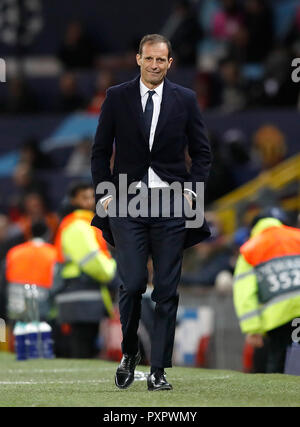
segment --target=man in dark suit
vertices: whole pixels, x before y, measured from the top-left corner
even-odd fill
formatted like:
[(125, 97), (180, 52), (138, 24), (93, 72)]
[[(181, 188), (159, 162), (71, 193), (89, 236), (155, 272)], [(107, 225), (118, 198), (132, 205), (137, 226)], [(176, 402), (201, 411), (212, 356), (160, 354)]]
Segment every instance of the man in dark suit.
[[(207, 181), (211, 160), (210, 148), (194, 91), (169, 82), (165, 76), (172, 63), (170, 42), (161, 35), (154, 34), (145, 36), (141, 41), (137, 60), (141, 73), (136, 79), (108, 89), (102, 108), (92, 153), (92, 173), (97, 199), (97, 214), (103, 208), (109, 212), (112, 205), (124, 199), (124, 191), (118, 181), (120, 173), (127, 178), (126, 191), (132, 183), (141, 190), (147, 187), (146, 200), (150, 210), (155, 202), (151, 196), (153, 188), (162, 190), (162, 197), (175, 182), (181, 184), (181, 198), (184, 207), (192, 209), (197, 198), (197, 183)], [(169, 390), (173, 387), (167, 382), (164, 369), (172, 366), (172, 356), (178, 300), (177, 286), (179, 282), (184, 248), (194, 245), (210, 235), (209, 229), (205, 221), (197, 228), (186, 228), (186, 217), (174, 215), (174, 197), (170, 198), (170, 216), (164, 215), (163, 200), (158, 201), (158, 216), (135, 216), (128, 213), (124, 216), (119, 211), (114, 215), (103, 217), (99, 214), (94, 217), (92, 224), (102, 229), (104, 238), (115, 247), (119, 274), (122, 281), (119, 303), (123, 337), (122, 345), (123, 357), (116, 373), (115, 382), (119, 388), (128, 388), (134, 379), (134, 370), (140, 359), (137, 332), (141, 310), (141, 298), (146, 289), (148, 277), (147, 265), (148, 255), (152, 256), (154, 272), (152, 299), (156, 304), (151, 347), (151, 372), (148, 378), (148, 390)], [(103, 190), (103, 182), (115, 184), (118, 194)], [(192, 162), (190, 172), (186, 169), (185, 152), (187, 147)], [(115, 147), (114, 169), (110, 171), (110, 161), (114, 143)], [(190, 188), (186, 188), (185, 182), (191, 183)], [(132, 195), (128, 195), (128, 200), (132, 200)]]

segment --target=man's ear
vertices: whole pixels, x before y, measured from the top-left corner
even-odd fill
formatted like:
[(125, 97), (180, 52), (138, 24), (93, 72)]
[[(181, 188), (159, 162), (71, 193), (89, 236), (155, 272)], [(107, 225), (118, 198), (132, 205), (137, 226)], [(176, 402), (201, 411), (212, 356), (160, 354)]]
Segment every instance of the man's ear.
[(137, 53), (136, 58), (137, 63), (140, 67), (141, 63), (141, 55), (139, 54), (138, 55)]
[(171, 65), (173, 61), (173, 60), (172, 56), (170, 59), (169, 57), (168, 69), (170, 69)]

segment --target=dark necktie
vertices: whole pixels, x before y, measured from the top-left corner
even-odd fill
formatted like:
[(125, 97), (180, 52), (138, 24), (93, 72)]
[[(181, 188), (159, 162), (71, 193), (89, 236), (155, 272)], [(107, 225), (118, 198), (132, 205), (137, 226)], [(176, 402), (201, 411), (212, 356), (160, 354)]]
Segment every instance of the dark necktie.
[[(148, 98), (145, 106), (144, 113), (144, 117), (146, 134), (148, 143), (149, 143), (149, 140), (151, 127), (153, 112), (153, 108), (154, 108), (152, 96), (154, 95), (155, 91), (150, 91), (149, 89), (148, 94)], [(147, 186), (148, 188), (148, 171), (147, 171), (145, 176), (142, 178), (142, 182), (144, 182)]]
[(153, 113), (153, 108), (154, 108), (153, 104), (153, 100), (152, 98), (155, 92), (156, 91), (150, 91), (149, 89), (148, 94), (148, 98), (145, 107), (144, 113), (145, 127), (146, 131), (146, 135), (148, 139), (149, 140), (151, 125)]

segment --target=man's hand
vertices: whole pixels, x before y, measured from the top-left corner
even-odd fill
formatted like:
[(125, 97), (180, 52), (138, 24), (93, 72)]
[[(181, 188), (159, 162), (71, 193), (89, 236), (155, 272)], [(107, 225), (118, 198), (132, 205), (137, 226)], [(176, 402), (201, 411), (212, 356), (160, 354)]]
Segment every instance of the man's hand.
[(260, 348), (264, 346), (263, 337), (261, 334), (248, 334), (246, 337), (246, 343), (250, 345), (255, 348)]
[(105, 211), (107, 212), (109, 203), (113, 200), (113, 199), (112, 195), (111, 197), (106, 199), (102, 204)]
[(192, 196), (187, 193), (183, 193), (185, 198), (186, 198), (189, 204), (191, 209), (192, 209)]

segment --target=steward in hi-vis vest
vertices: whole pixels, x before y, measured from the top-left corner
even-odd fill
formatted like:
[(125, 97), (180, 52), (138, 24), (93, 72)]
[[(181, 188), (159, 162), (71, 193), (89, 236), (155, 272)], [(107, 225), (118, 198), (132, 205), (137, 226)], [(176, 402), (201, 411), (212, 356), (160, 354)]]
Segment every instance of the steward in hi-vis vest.
[(66, 216), (60, 224), (56, 238), (55, 243), (58, 255), (58, 262), (62, 264), (61, 275), (64, 282), (64, 286), (62, 290), (56, 297), (56, 302), (58, 306), (59, 316), (60, 323), (89, 322), (99, 322), (103, 302), (108, 313), (112, 314), (113, 308), (109, 292), (105, 284), (111, 281), (115, 275), (116, 267), (116, 261), (111, 257), (100, 231), (96, 228), (89, 225), (94, 214), (92, 211), (78, 209)]
[(96, 356), (99, 349), (96, 344), (99, 337), (99, 324), (105, 315), (114, 316), (113, 304), (108, 287), (114, 289), (118, 283), (116, 275), (116, 263), (110, 253), (100, 230), (90, 225), (94, 214), (95, 202), (93, 187), (89, 183), (79, 182), (72, 185), (68, 195), (67, 203), (64, 207), (64, 214), (56, 236), (55, 244), (58, 252), (59, 272), (56, 276), (54, 287), (55, 300), (58, 310), (58, 321), (61, 325), (61, 329), (69, 331), (64, 341), (67, 354), (63, 357), (84, 358), (90, 358)]
[(10, 320), (25, 320), (30, 314), (25, 312), (27, 311), (24, 284), (36, 284), (38, 292), (39, 309), (40, 317), (46, 319), (49, 308), (49, 298), (53, 282), (55, 266), (57, 261), (57, 254), (54, 245), (45, 242), (43, 237), (47, 232), (47, 226), (42, 222), (32, 224), (32, 233), (34, 238), (30, 241), (16, 246), (10, 249), (7, 254), (6, 259), (7, 300), (7, 315)]
[(234, 287), (233, 291), (234, 303), (242, 332), (248, 334), (248, 342), (255, 347), (261, 347), (263, 343), (262, 336), (267, 335), (269, 342), (269, 352), (267, 366), (267, 372), (283, 372), (285, 355), (287, 347), (291, 342), (291, 334), (292, 330), (291, 323), (294, 318), (300, 317), (300, 230), (283, 225), (278, 219), (266, 214), (266, 218), (261, 216), (252, 229), (250, 239), (241, 247), (234, 274)]

